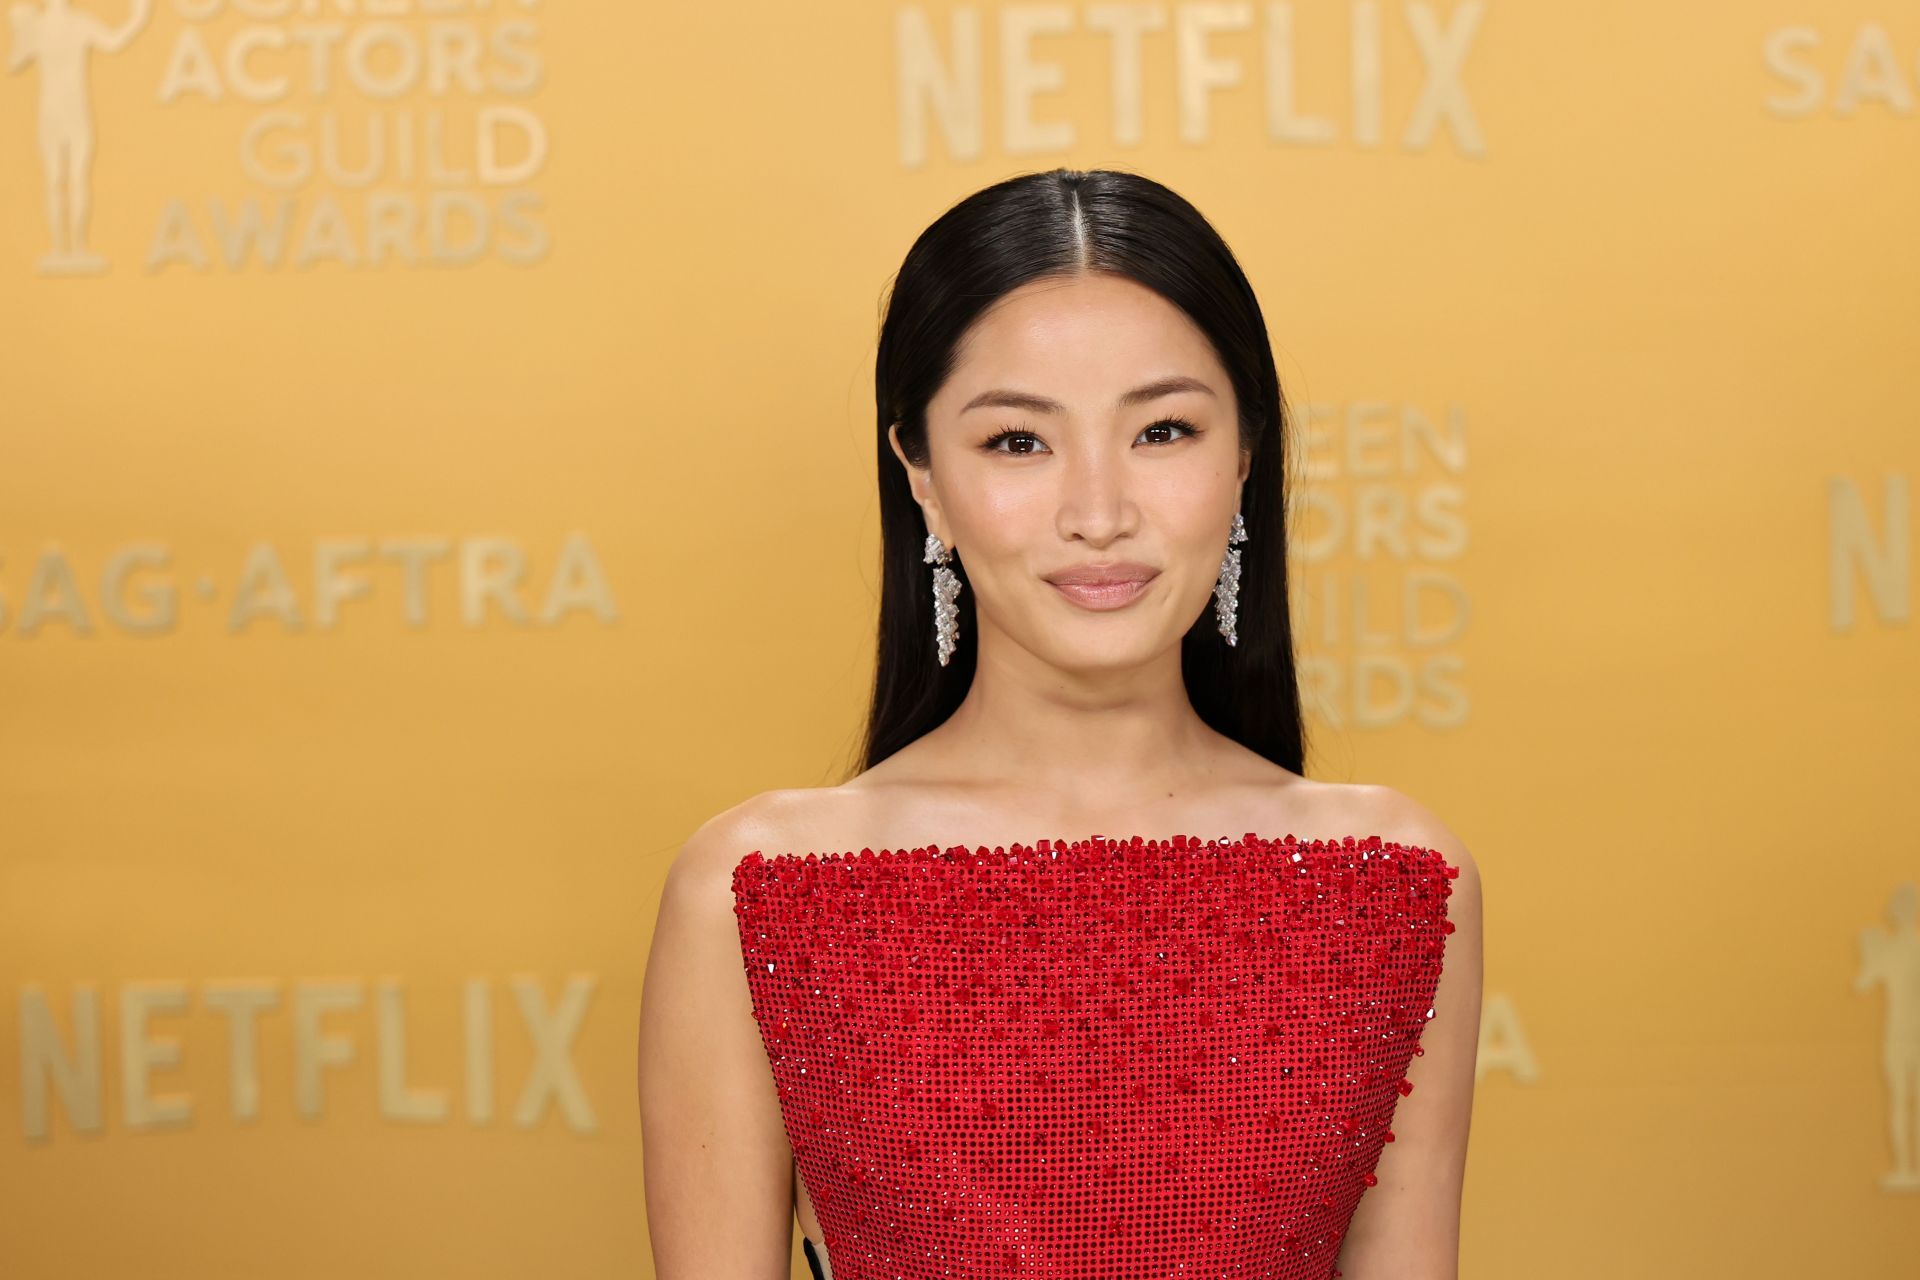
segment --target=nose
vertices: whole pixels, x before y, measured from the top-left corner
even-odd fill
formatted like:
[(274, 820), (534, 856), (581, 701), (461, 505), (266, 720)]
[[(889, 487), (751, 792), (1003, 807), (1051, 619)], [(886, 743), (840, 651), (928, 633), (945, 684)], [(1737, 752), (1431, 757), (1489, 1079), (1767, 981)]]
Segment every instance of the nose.
[(1071, 451), (1059, 472), (1061, 478), (1057, 509), (1057, 531), (1064, 540), (1084, 540), (1095, 546), (1104, 546), (1137, 530), (1140, 513), (1131, 491), (1125, 459), (1089, 450)]

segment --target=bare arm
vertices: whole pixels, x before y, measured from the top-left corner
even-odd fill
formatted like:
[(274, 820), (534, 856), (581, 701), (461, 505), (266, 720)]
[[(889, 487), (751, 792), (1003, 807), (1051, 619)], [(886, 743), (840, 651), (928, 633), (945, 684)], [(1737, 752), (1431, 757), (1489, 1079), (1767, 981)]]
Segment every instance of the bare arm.
[(733, 908), (731, 875), (734, 864), (754, 844), (741, 842), (752, 831), (731, 811), (707, 822), (688, 839), (666, 878), (643, 986), (639, 1033), (639, 1087), (646, 1207), (657, 1280), (788, 1280), (793, 1243), (791, 1154), (778, 1106), (773, 1077), (752, 1011)]
[(1434, 1014), (1418, 1040), (1423, 1053), (1412, 1060), (1406, 1076), (1414, 1091), (1398, 1101), (1392, 1125), (1395, 1141), (1385, 1146), (1375, 1171), (1379, 1183), (1365, 1191), (1351, 1221), (1336, 1264), (1346, 1280), (1457, 1280), (1461, 1213), (1482, 999), (1482, 900), (1478, 867), (1458, 838), (1418, 804), (1394, 792), (1394, 839), (1438, 850), (1460, 870), (1447, 901), (1447, 917), (1456, 928), (1447, 938), (1443, 969), (1433, 1004)]

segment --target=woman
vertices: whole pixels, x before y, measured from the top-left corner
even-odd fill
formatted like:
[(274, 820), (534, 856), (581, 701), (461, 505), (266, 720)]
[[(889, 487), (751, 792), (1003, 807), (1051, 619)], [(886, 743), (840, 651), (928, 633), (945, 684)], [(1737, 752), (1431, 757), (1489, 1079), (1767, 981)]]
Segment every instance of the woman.
[(639, 1088), (651, 1239), (659, 1280), (771, 1280), (788, 1275), (794, 1213), (820, 1277), (1244, 1276), (1411, 1280), (1454, 1276), (1480, 1001), (1480, 893), (1477, 869), (1459, 840), (1418, 802), (1384, 786), (1308, 781), (1287, 602), (1284, 408), (1261, 309), (1234, 257), (1202, 215), (1168, 188), (1128, 172), (1055, 170), (997, 183), (946, 211), (913, 244), (891, 290), (876, 367), (883, 571), (878, 657), (863, 771), (838, 786), (762, 793), (710, 819), (690, 836), (667, 877), (642, 997)]

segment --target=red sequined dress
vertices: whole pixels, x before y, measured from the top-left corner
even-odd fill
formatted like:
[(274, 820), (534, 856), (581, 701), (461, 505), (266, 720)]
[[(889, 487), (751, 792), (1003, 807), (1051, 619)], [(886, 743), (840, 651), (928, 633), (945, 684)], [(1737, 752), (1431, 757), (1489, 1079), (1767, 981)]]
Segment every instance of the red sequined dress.
[(1239, 839), (1103, 837), (1018, 845), (745, 856), (733, 870), (734, 903), (751, 995), (794, 1159), (819, 1221), (832, 1280), (1111, 1280), (1153, 1277), (1329, 1280), (1347, 1225), (1374, 1173), (1442, 972), (1453, 867), (1437, 851), (1368, 837), (1305, 841), (1249, 835)]

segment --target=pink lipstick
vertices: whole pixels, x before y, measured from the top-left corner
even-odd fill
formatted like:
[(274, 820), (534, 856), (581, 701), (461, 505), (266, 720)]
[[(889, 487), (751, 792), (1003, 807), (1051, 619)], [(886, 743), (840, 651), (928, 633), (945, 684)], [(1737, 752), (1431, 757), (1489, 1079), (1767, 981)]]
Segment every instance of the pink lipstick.
[(1100, 611), (1118, 609), (1139, 598), (1159, 571), (1153, 567), (1135, 562), (1107, 562), (1075, 566), (1042, 576), (1069, 600), (1083, 608)]

